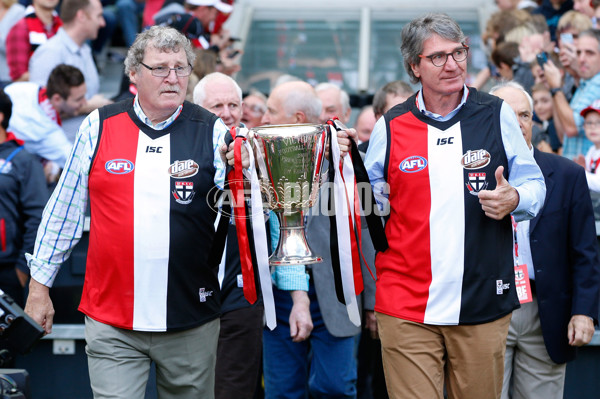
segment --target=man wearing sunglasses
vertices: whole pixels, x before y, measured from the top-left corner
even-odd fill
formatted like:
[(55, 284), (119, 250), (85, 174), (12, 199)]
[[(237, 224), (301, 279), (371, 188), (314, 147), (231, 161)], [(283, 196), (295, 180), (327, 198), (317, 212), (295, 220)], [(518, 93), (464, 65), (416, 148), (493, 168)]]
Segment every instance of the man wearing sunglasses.
[(545, 189), (543, 177), (527, 147), (512, 109), (499, 100), (465, 85), (468, 50), (465, 36), (457, 23), (445, 14), (429, 14), (412, 21), (403, 28), (401, 49), (406, 70), (414, 83), (421, 82), (421, 89), (404, 103), (394, 106), (377, 122), (371, 137), (365, 163), (376, 196), (382, 205), (390, 205), (385, 227), (389, 248), (377, 254), (376, 316), (381, 340), (384, 369), (390, 397), (415, 398), (444, 398), (444, 385), (449, 398), (500, 398), (502, 387), (504, 351), (511, 311), (519, 306), (515, 285), (512, 251), (511, 213), (518, 220), (530, 219), (538, 213), (544, 201)]

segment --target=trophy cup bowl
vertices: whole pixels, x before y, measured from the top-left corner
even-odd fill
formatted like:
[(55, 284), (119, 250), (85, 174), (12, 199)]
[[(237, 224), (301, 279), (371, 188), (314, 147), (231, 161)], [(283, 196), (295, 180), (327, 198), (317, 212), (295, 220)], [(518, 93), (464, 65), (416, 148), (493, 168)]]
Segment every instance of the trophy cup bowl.
[(276, 250), (269, 259), (269, 264), (278, 266), (321, 263), (322, 258), (312, 252), (305, 238), (304, 212), (315, 204), (318, 197), (321, 180), (321, 171), (324, 158), (327, 135), (326, 126), (317, 124), (291, 124), (289, 125), (273, 125), (256, 127), (251, 129), (254, 133), (257, 157), (257, 170), (265, 205), (269, 209), (273, 210), (277, 216), (280, 224), (280, 235)]

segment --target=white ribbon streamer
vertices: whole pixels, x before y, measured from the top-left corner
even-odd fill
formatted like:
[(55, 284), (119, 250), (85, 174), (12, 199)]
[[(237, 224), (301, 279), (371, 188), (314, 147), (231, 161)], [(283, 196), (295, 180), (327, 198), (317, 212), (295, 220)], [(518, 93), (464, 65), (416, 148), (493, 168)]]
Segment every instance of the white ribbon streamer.
[(334, 198), (335, 212), (338, 240), (338, 247), (342, 284), (345, 303), (350, 321), (356, 326), (361, 326), (361, 320), (355, 292), (353, 269), (353, 263), (351, 247), (350, 227), (348, 219), (349, 215), (348, 210), (350, 208), (351, 219), (354, 224), (354, 170), (349, 156), (344, 157), (343, 162), (343, 179), (339, 170), (340, 158), (340, 149), (337, 140), (337, 132), (334, 127), (329, 126), (331, 134), (330, 147), (333, 161), (330, 167), (334, 167), (335, 172), (334, 179)]
[[(226, 236), (222, 257), (219, 265), (218, 274), (219, 287), (222, 288), (225, 272), (226, 257), (227, 249), (227, 238)], [(217, 230), (220, 222), (223, 202), (224, 202), (224, 197), (225, 196), (221, 195), (217, 203), (217, 208), (219, 211), (214, 223), (215, 233)]]
[[(264, 308), (267, 327), (272, 331), (276, 326), (276, 316), (268, 256), (268, 246), (260, 187), (254, 160), (254, 154), (251, 145), (247, 139), (244, 144), (248, 151), (250, 163), (250, 167), (248, 170), (251, 192), (251, 199), (250, 203), (254, 243)], [(249, 129), (241, 128), (237, 134), (246, 137)]]

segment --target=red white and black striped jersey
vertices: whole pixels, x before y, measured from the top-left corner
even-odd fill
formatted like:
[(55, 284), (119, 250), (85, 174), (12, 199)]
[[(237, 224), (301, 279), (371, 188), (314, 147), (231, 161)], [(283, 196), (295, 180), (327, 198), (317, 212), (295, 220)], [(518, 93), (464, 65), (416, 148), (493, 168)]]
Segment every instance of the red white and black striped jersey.
[(493, 190), (496, 185), (494, 172), (501, 164), (508, 176), (508, 163), (501, 135), (500, 120), (501, 100), (472, 90), (464, 106), (449, 121), (437, 121), (423, 115), (415, 105), (415, 96), (388, 112), (385, 117), (388, 138), (384, 176), (389, 186), (390, 213), (385, 227), (390, 249), (377, 255), (376, 264), (378, 277), (375, 310), (393, 316), (417, 322), (441, 325), (472, 324), (492, 321), (509, 313), (519, 305), (514, 285), (511, 226), (509, 217), (496, 221), (484, 215), (477, 194), (481, 190)]
[(80, 310), (95, 320), (121, 328), (143, 331), (169, 331), (194, 327), (219, 316), (220, 306), (217, 265), (209, 264), (209, 256), (212, 246), (216, 213), (209, 203), (214, 186), (213, 126), (217, 120), (216, 116), (201, 108), (186, 102), (176, 120), (164, 130), (154, 130), (136, 118), (130, 101), (102, 108), (100, 112), (100, 132), (89, 175), (89, 192), (91, 215), (90, 236), (85, 280)]

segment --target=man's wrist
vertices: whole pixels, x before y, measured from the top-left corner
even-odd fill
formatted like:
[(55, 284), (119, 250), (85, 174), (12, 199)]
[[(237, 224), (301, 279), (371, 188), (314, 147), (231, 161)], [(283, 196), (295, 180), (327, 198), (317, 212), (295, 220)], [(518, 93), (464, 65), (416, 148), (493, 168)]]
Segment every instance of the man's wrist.
[(290, 291), (290, 294), (292, 298), (294, 306), (302, 304), (309, 306), (310, 304), (310, 300), (306, 291), (298, 290), (293, 290), (295, 291)]

